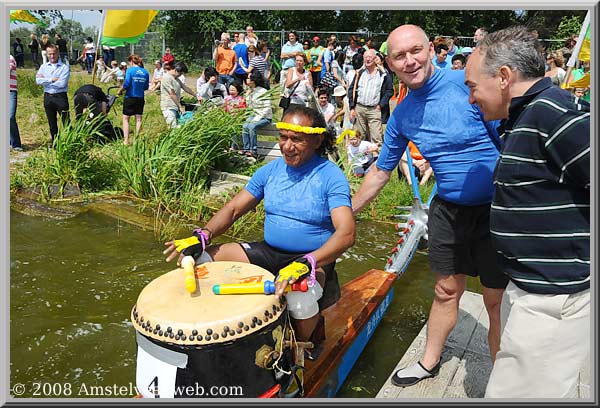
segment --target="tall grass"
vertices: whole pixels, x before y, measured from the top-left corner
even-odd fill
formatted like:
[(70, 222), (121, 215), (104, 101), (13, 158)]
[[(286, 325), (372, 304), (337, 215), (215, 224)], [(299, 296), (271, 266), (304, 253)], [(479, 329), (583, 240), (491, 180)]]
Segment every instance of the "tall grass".
[(15, 174), (16, 182), (12, 186), (42, 186), (42, 199), (48, 199), (48, 188), (52, 185), (57, 185), (61, 197), (66, 185), (76, 185), (83, 191), (99, 191), (114, 184), (118, 173), (110, 155), (102, 154), (96, 146), (96, 139), (102, 136), (100, 130), (106, 121), (105, 117), (98, 117), (86, 122), (82, 119), (72, 121), (64, 125), (60, 124), (51, 149), (38, 150), (27, 159), (24, 166)]
[(157, 232), (167, 229), (172, 220), (171, 213), (190, 219), (206, 215), (207, 211), (202, 204), (208, 190), (210, 169), (222, 168), (230, 154), (228, 150), (234, 136), (241, 133), (242, 126), (250, 112), (242, 110), (232, 113), (228, 113), (207, 103), (199, 106), (192, 120), (180, 126), (158, 134), (156, 138), (146, 137), (136, 137), (132, 146), (122, 146), (119, 150), (123, 178), (127, 181), (129, 191), (137, 196), (151, 201), (157, 215), (158, 224), (154, 227)]

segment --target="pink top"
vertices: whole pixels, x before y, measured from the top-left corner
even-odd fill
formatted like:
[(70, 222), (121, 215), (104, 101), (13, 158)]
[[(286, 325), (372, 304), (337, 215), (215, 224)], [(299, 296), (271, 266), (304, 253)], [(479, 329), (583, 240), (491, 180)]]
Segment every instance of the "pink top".
[(11, 54), (9, 59), (10, 75), (10, 91), (17, 91), (17, 79), (16, 70), (17, 66), (16, 61), (12, 55)]
[(241, 96), (239, 95), (235, 97), (231, 96), (232, 95), (227, 95), (224, 99), (224, 103), (225, 111), (228, 112), (235, 108), (245, 108), (247, 107), (245, 99)]

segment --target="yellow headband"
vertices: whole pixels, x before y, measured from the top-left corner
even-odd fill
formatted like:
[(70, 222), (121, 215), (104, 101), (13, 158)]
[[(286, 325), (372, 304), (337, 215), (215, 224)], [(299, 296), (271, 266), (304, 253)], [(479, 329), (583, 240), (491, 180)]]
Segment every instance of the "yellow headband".
[(326, 128), (315, 127), (303, 126), (292, 124), (285, 122), (276, 122), (276, 126), (278, 129), (294, 131), (295, 132), (309, 134), (322, 134), (326, 132)]

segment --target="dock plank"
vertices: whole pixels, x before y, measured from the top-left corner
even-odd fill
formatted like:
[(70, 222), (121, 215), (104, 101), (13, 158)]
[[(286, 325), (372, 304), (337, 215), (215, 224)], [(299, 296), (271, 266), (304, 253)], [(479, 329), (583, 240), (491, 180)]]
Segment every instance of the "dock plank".
[[(489, 320), (483, 302), (482, 296), (471, 292), (465, 292), (461, 299), (457, 325), (451, 333), (442, 352), (442, 365), (438, 376), (422, 381), (414, 386), (403, 388), (392, 385), (390, 379), (396, 370), (415, 363), (424, 353), (427, 325), (424, 326), (400, 361), (394, 369), (376, 396), (376, 398), (433, 398), (456, 399), (483, 398), (492, 367), (487, 339), (487, 333), (489, 326)], [(582, 368), (579, 375), (579, 384), (573, 391), (572, 398), (591, 399), (590, 378), (590, 367), (588, 362), (587, 366)]]
[[(489, 351), (487, 351), (487, 314), (484, 307), (481, 295), (470, 292), (464, 292), (459, 305), (459, 314), (457, 324), (449, 336), (442, 352), (442, 366), (438, 375), (434, 378), (423, 381), (413, 386), (404, 388), (394, 386), (391, 382), (391, 377), (396, 370), (415, 363), (422, 355), (425, 346), (427, 323), (423, 328), (392, 372), (384, 385), (376, 396), (378, 398), (446, 398), (452, 395), (456, 398), (465, 398), (469, 395), (478, 395), (484, 392), (489, 372), (479, 383), (483, 382), (483, 388), (475, 382), (470, 385), (480, 388), (465, 390), (459, 380), (472, 374), (468, 371), (470, 364), (464, 362), (465, 357), (473, 359), (489, 359)], [(475, 352), (468, 352), (473, 342)]]

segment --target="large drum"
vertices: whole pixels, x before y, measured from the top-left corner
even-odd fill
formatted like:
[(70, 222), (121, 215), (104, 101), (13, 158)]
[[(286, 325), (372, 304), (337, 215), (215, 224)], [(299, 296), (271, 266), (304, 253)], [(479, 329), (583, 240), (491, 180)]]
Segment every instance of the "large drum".
[(277, 387), (274, 371), (264, 361), (276, 354), (272, 352), (281, 349), (281, 338), (286, 322), (285, 304), (272, 295), (256, 294), (230, 295), (215, 295), (211, 287), (216, 284), (259, 282), (274, 279), (271, 273), (255, 265), (236, 262), (213, 262), (197, 266), (195, 270), (197, 289), (193, 294), (186, 291), (184, 269), (176, 269), (153, 280), (142, 290), (132, 310), (131, 319), (136, 330), (137, 350), (137, 363), (136, 380), (138, 392), (144, 397), (157, 398), (197, 397), (220, 398), (242, 397), (247, 398), (258, 397)]

